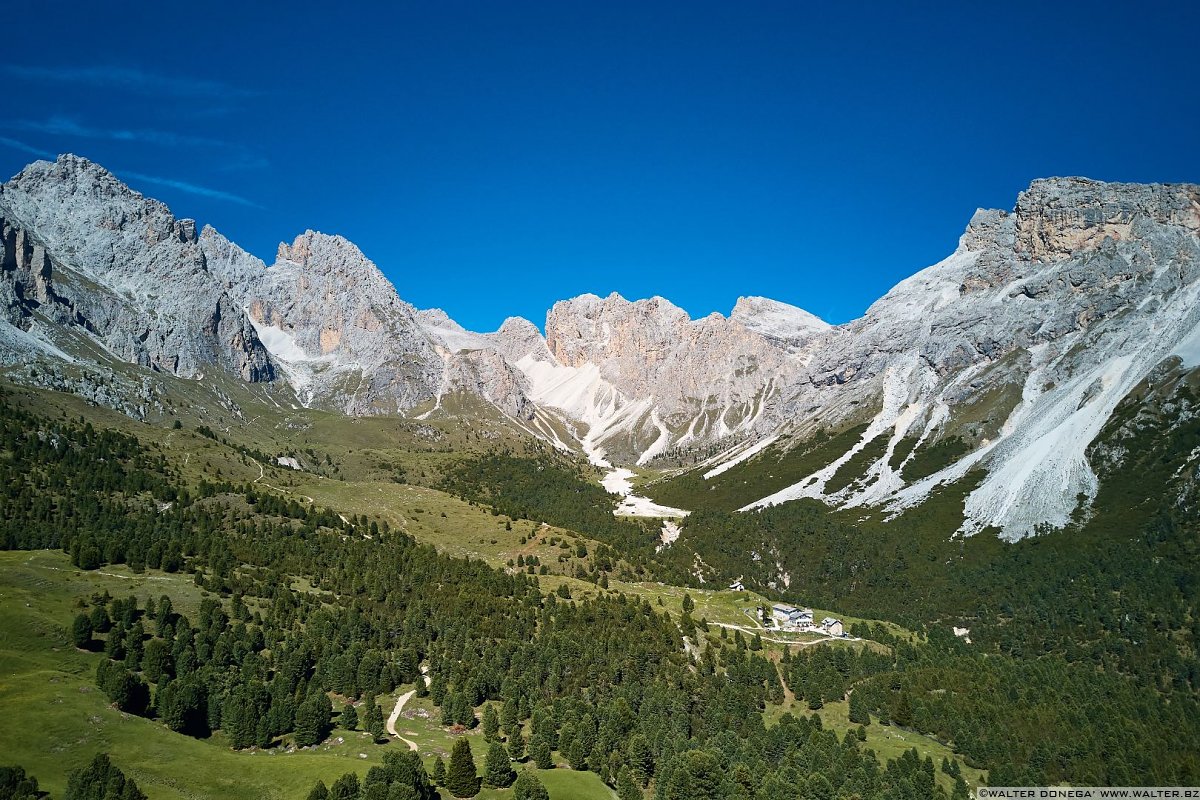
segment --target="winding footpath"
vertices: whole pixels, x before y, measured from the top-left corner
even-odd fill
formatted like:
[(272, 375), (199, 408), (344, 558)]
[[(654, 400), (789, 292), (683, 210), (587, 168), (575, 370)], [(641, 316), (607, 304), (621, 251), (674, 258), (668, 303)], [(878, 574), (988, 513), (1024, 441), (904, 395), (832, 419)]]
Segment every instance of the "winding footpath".
[(386, 722), (386, 731), (402, 741), (408, 746), (411, 751), (418, 751), (418, 745), (414, 742), (398, 734), (395, 728), (395, 724), (408, 700), (415, 694), (415, 690), (412, 690), (399, 697), (393, 710)]

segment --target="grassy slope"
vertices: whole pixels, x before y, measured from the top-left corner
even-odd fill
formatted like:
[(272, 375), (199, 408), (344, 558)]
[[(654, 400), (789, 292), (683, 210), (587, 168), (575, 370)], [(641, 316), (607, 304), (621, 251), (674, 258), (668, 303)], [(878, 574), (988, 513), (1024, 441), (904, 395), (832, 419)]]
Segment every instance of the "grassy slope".
[[(381, 748), (356, 743), (357, 733), (337, 731), (347, 741), (318, 752), (269, 755), (231, 752), (219, 740), (198, 741), (174, 734), (154, 722), (117, 713), (94, 688), (93, 673), (98, 656), (77, 651), (67, 643), (67, 628), (81, 598), (106, 589), (113, 594), (161, 595), (166, 585), (184, 613), (198, 605), (200, 592), (185, 576), (133, 576), (121, 567), (80, 574), (58, 553), (0, 553), (0, 675), (13, 675), (0, 686), (0, 714), (23, 713), (27, 704), (50, 709), (45, 726), (8, 726), (0, 732), (0, 749), (39, 776), (50, 790), (61, 789), (66, 771), (106, 749), (144, 785), (151, 797), (302, 797), (318, 777), (329, 782), (347, 770), (364, 771), (379, 760)], [(551, 537), (584, 542), (592, 553), (598, 543), (575, 532), (543, 526), (532, 539), (533, 524), (522, 520), (505, 529), (506, 518), (426, 486), (393, 481), (397, 464), (412, 481), (437, 474), (442, 465), (481, 445), (470, 431), (433, 420), (427, 427), (391, 418), (350, 419), (318, 411), (266, 406), (248, 390), (224, 387), (244, 410), (242, 416), (217, 412), (215, 432), (230, 443), (273, 454), (312, 448), (320, 457), (328, 453), (339, 471), (325, 475), (262, 464), (194, 431), (196, 424), (215, 413), (202, 387), (184, 381), (187, 392), (173, 415), (145, 424), (66, 394), (13, 389), (17, 401), (40, 414), (80, 417), (136, 435), (146, 444), (158, 447), (189, 481), (215, 477), (263, 484), (284, 494), (349, 513), (383, 518), (452, 555), (473, 557), (501, 567), (518, 554), (536, 555), (554, 572), (573, 572), (577, 558), (559, 564), (558, 556), (570, 552), (548, 543)], [(769, 601), (753, 593), (688, 590), (696, 602), (695, 620), (751, 626), (743, 610)], [(413, 698), (396, 730), (413, 731), (426, 759), (448, 754), (451, 739), (426, 701)], [(610, 797), (608, 790), (594, 774), (553, 771), (542, 777), (554, 797)], [(678, 615), (684, 589), (651, 582), (629, 583), (613, 580), (612, 589), (644, 597)], [(601, 592), (596, 585), (554, 573), (540, 578), (545, 592), (567, 582), (575, 596)], [(934, 740), (911, 734), (921, 753), (938, 754)], [(175, 783), (179, 763), (188, 764), (186, 786)], [(38, 639), (18, 634), (26, 628), (43, 632)], [(857, 620), (831, 610), (817, 610), (851, 622)], [(909, 638), (913, 634), (889, 623), (892, 632)], [(91, 719), (88, 732), (80, 736), (80, 722)], [(379, 699), (388, 713), (395, 697)], [(504, 797), (509, 792), (485, 792), (481, 797)], [(173, 430), (173, 419), (183, 418), (184, 428)], [(423, 707), (429, 719), (415, 716)], [(476, 757), (482, 763), (482, 741)]]
[(198, 605), (200, 593), (185, 577), (150, 574), (134, 578), (125, 568), (107, 568), (102, 572), (81, 573), (72, 569), (68, 559), (59, 553), (0, 552), (0, 703), (6, 723), (0, 727), (0, 748), (6, 762), (19, 763), (35, 774), (46, 789), (61, 797), (67, 771), (85, 764), (96, 752), (109, 751), (118, 765), (138, 781), (151, 798), (302, 798), (317, 779), (352, 770), (364, 772), (370, 764), (380, 762), (382, 748), (368, 748), (368, 759), (357, 758), (360, 748), (346, 745), (300, 754), (235, 753), (222, 745), (218, 736), (204, 742), (176, 734), (158, 723), (116, 711), (94, 685), (94, 668), (103, 655), (79, 651), (70, 644), (67, 625), (78, 610), (78, 603), (96, 592), (144, 597), (169, 592), (183, 611)]
[[(43, 788), (60, 797), (65, 789), (65, 772), (85, 764), (96, 752), (111, 752), (116, 763), (137, 781), (152, 800), (208, 798), (296, 800), (303, 797), (319, 778), (329, 783), (345, 771), (362, 773), (381, 761), (385, 749), (404, 746), (395, 742), (383, 746), (370, 743), (361, 732), (334, 729), (329, 743), (308, 751), (235, 752), (228, 749), (219, 733), (206, 741), (175, 734), (156, 722), (116, 711), (94, 685), (94, 670), (102, 655), (79, 650), (70, 645), (68, 627), (79, 606), (95, 593), (144, 598), (169, 593), (179, 611), (194, 614), (203, 594), (187, 577), (153, 572), (135, 576), (122, 566), (91, 572), (73, 570), (67, 557), (57, 552), (32, 552), (0, 552), (0, 711), (7, 723), (0, 727), (0, 748), (4, 763), (20, 763), (39, 778)], [(428, 766), (436, 755), (447, 756), (455, 736), (437, 723), (438, 716), (428, 701), (414, 698), (397, 724), (397, 730), (417, 742)], [(612, 794), (594, 774), (557, 770), (540, 773), (553, 798), (609, 799)], [(487, 748), (478, 729), (468, 733), (480, 765)], [(485, 790), (480, 798), (511, 797), (510, 791)], [(395, 696), (379, 699), (389, 713)]]
[(707, 469), (696, 468), (662, 481), (646, 484), (643, 492), (659, 503), (691, 510), (705, 509), (733, 511), (791, 485), (830, 463), (850, 449), (861, 437), (867, 426), (863, 423), (830, 436), (821, 434), (787, 451), (778, 444), (708, 480), (702, 478)]

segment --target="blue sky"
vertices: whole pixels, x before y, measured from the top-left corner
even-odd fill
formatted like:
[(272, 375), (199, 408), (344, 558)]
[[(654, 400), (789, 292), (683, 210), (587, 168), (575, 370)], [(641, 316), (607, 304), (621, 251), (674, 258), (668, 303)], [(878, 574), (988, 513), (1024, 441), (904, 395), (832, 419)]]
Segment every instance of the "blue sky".
[(8, 35), (0, 61), (6, 100), (0, 120), (0, 172), (9, 176), (41, 153), (75, 152), (104, 164), (137, 189), (167, 202), (178, 216), (197, 217), (270, 263), (277, 243), (310, 228), (349, 237), (380, 265), (402, 297), (420, 307), (440, 306), (470, 329), (492, 330), (509, 314), (541, 323), (553, 301), (585, 292), (667, 297), (696, 316), (731, 309), (738, 295), (767, 295), (805, 308), (835, 323), (853, 319), (901, 278), (948, 255), (975, 207), (1011, 208), (1018, 192), (1037, 176), (1076, 175), (1127, 181), (1200, 181), (1200, 70), (1195, 59), (1200, 3), (950, 3), (642, 2), (400, 2), (386, 12), (368, 13), (364, 4), (295, 3), (276, 11), (243, 1), (236, 4), (87, 4), (15, 4), (4, 13)]

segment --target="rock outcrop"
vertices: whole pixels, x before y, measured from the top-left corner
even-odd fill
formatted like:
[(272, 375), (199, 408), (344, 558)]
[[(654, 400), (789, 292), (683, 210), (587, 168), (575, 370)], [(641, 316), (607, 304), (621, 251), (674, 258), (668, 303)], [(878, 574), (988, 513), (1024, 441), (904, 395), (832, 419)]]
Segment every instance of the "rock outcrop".
[(417, 320), (414, 308), (400, 299), (391, 283), (355, 245), (339, 236), (330, 236), (309, 230), (295, 239), (291, 245), (281, 244), (274, 264), (242, 288), (246, 312), (259, 334), (306, 404), (318, 405), (351, 414), (401, 413), (435, 398), (442, 381), (443, 361)]
[(194, 378), (213, 368), (221, 368), (249, 382), (268, 381), (274, 377), (272, 362), (238, 304), (209, 269), (192, 220), (174, 218), (166, 207), (129, 189), (106, 170), (82, 158), (64, 155), (55, 162), (36, 162), (0, 188), (0, 235), (3, 269), (0, 291), (9, 325), (26, 332), (38, 322), (83, 331), (117, 359), (182, 377)]
[[(1019, 197), (1015, 212), (981, 211), (974, 216), (953, 256), (901, 282), (857, 320), (809, 345), (810, 364), (803, 379), (789, 387), (783, 406), (791, 425), (835, 429), (856, 418), (870, 424), (859, 443), (843, 457), (795, 485), (752, 504), (756, 507), (807, 496), (849, 506), (886, 504), (897, 510), (922, 501), (939, 486), (957, 481), (976, 468), (986, 475), (966, 500), (964, 534), (997, 527), (1008, 537), (1028, 536), (1038, 524), (1065, 525), (1081, 498), (1093, 498), (1098, 486), (1085, 452), (1120, 400), (1167, 358), (1191, 352), (1200, 332), (1200, 187), (1189, 185), (1127, 185), (1072, 178), (1037, 181)], [(924, 447), (954, 437), (965, 452), (936, 473), (914, 482), (902, 479), (902, 468)], [(824, 488), (836, 469), (878, 437), (887, 444), (858, 481), (833, 493)]]
[[(865, 426), (859, 442), (802, 480), (748, 505), (748, 509), (808, 496), (844, 506), (907, 508), (971, 473), (975, 487), (966, 500), (963, 534), (996, 527), (1011, 538), (1066, 521), (1098, 488), (1087, 450), (1122, 398), (1162, 365), (1200, 366), (1200, 186), (1110, 184), (1073, 177), (1035, 181), (1010, 211), (980, 210), (972, 217), (953, 255), (901, 282), (853, 322), (833, 327), (799, 308), (761, 297), (740, 298), (728, 318), (716, 313), (697, 320), (661, 297), (641, 300), (585, 295), (553, 305), (543, 334), (525, 319), (509, 318), (495, 333), (471, 333), (439, 310), (414, 310), (354, 243), (310, 230), (282, 246), (270, 268), (207, 226), (202, 232), (85, 159), (65, 155), (56, 162), (37, 162), (0, 188), (0, 361), (21, 365), (42, 360), (83, 364), (97, 355), (184, 378), (199, 378), (216, 369), (245, 382), (287, 382), (302, 403), (353, 414), (468, 413), (471, 403), (442, 404), (451, 394), (475, 397), (559, 447), (578, 447), (596, 462), (651, 463), (675, 452), (725, 450), (701, 464), (705, 480), (814, 436)], [(940, 444), (932, 468), (913, 470), (913, 461)], [(148, 388), (125, 404), (140, 409), (156, 401)], [(830, 482), (852, 458), (860, 474)]]

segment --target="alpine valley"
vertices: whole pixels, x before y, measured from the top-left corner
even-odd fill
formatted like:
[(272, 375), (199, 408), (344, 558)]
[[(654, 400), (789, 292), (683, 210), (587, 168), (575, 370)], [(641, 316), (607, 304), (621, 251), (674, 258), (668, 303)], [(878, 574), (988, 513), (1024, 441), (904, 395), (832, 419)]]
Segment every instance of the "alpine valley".
[[(786, 302), (742, 296), (729, 314), (694, 319), (666, 299), (584, 295), (553, 304), (542, 325), (512, 316), (496, 332), (469, 332), (439, 309), (415, 309), (350, 240), (309, 230), (280, 246), (271, 265), (132, 189), (92, 161), (70, 155), (33, 163), (0, 188), (0, 334), (5, 478), (0, 535), (0, 709), (29, 715), (30, 727), (0, 729), (0, 749), (57, 793), (71, 783), (119, 781), (151, 797), (471, 797), (461, 741), (487, 754), (479, 797), (762, 798), (963, 798), (976, 785), (1200, 785), (1200, 184), (1114, 184), (1074, 177), (1034, 181), (1009, 210), (977, 210), (952, 254), (898, 284), (857, 320), (836, 326)], [(804, 606), (829, 624), (800, 631), (772, 618), (772, 604)], [(184, 776), (163, 767), (172, 758), (209, 766)]]

